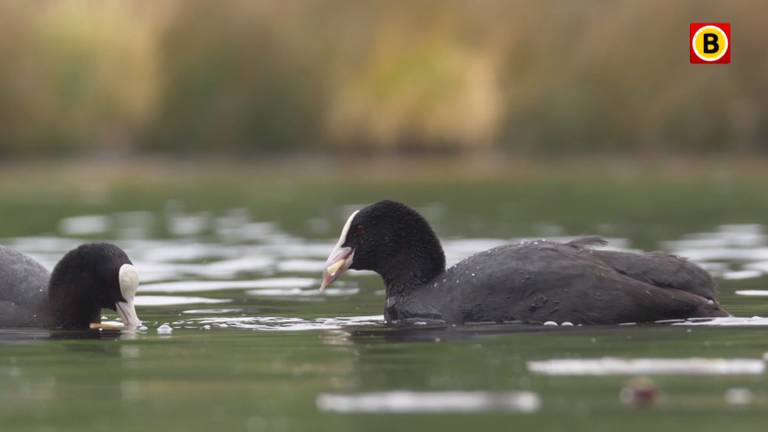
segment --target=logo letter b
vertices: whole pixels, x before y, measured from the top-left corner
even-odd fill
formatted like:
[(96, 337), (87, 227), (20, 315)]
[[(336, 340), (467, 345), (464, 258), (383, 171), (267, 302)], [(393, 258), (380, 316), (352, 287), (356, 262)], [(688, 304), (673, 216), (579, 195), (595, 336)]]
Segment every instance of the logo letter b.
[(703, 48), (704, 53), (708, 54), (712, 54), (718, 52), (720, 48), (719, 43), (719, 39), (717, 35), (713, 33), (705, 33), (703, 43), (704, 47)]

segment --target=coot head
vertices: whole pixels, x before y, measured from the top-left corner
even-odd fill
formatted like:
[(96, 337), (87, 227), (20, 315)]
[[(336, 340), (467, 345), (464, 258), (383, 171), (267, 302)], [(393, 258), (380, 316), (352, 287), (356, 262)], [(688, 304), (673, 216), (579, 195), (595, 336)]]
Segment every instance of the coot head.
[(138, 272), (124, 251), (115, 245), (104, 243), (94, 243), (82, 245), (66, 254), (54, 268), (49, 284), (49, 297), (55, 325), (67, 328), (88, 328), (91, 323), (100, 323), (101, 309), (105, 308), (117, 311), (126, 327), (134, 327), (140, 324), (134, 305), (134, 297), (139, 284)]
[(322, 291), (332, 282), (349, 269), (375, 271), (383, 277), (388, 288), (392, 287), (403, 288), (409, 285), (424, 283), (445, 270), (445, 257), (439, 241), (426, 220), (414, 210), (401, 203), (387, 200), (383, 200), (356, 211), (349, 216), (342, 230), (339, 240), (326, 261), (324, 274), (320, 289)]

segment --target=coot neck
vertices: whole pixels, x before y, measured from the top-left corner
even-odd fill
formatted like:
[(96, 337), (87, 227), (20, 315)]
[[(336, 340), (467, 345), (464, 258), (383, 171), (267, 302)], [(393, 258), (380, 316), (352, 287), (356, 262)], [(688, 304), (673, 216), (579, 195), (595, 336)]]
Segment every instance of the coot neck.
[(49, 304), (51, 309), (53, 320), (53, 326), (63, 328), (88, 328), (91, 323), (96, 323), (100, 322), (100, 309), (93, 299), (85, 295), (84, 292), (73, 285), (66, 284), (58, 285), (51, 283), (49, 287)]
[(445, 256), (438, 239), (434, 237), (404, 250), (396, 257), (385, 262), (377, 271), (382, 277), (385, 283), (388, 297), (394, 295), (403, 295), (413, 291), (429, 283), (445, 271)]

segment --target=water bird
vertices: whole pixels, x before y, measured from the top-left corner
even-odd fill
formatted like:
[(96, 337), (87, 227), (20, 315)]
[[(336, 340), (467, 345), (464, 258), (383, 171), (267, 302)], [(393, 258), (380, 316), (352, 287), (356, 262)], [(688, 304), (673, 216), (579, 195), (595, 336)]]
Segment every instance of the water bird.
[(406, 323), (416, 320), (430, 319), (452, 323), (521, 321), (527, 323), (615, 324), (699, 317), (730, 316), (720, 305), (714, 283), (708, 272), (683, 258), (659, 252), (639, 253), (595, 249), (606, 242), (598, 237), (585, 237), (565, 243), (542, 240), (500, 246), (474, 255), (446, 270), (445, 257), (440, 241), (426, 220), (416, 211), (401, 203), (385, 200), (370, 205), (351, 214), (343, 227), (339, 240), (325, 263), (321, 291), (349, 269), (374, 271), (381, 276), (386, 286), (385, 320), (390, 324)]
[(101, 308), (116, 310), (125, 327), (137, 327), (140, 323), (134, 304), (134, 298), (139, 285), (138, 272), (125, 252), (117, 246), (107, 243), (93, 243), (82, 245), (66, 253), (53, 269), (52, 273), (32, 258), (8, 247), (0, 246), (0, 327), (46, 327), (86, 329), (101, 323)]

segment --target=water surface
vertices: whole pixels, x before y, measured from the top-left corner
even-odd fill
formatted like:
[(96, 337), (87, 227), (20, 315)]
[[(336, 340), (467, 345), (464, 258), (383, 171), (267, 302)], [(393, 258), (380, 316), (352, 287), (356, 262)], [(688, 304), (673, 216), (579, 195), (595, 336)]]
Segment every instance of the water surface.
[[(50, 267), (69, 249), (84, 241), (100, 238), (116, 242), (128, 252), (143, 277), (136, 304), (146, 326), (134, 333), (107, 331), (72, 332), (22, 329), (0, 329), (0, 424), (5, 431), (158, 430), (286, 431), (291, 430), (371, 430), (561, 428), (592, 430), (673, 430), (681, 425), (702, 430), (762, 429), (768, 402), (766, 382), (768, 290), (768, 233), (762, 213), (749, 206), (692, 220), (689, 211), (668, 205), (688, 193), (688, 188), (649, 190), (642, 208), (620, 197), (637, 192), (630, 186), (580, 205), (549, 183), (515, 196), (506, 184), (464, 186), (447, 194), (445, 184), (357, 186), (347, 196), (323, 190), (328, 200), (320, 204), (315, 186), (278, 186), (290, 199), (258, 200), (223, 190), (145, 192), (144, 207), (136, 190), (127, 200), (111, 197), (74, 199), (65, 209), (40, 216), (23, 203), (3, 203), (17, 213), (3, 229), (3, 244), (23, 250)], [(323, 263), (347, 214), (367, 201), (386, 197), (406, 199), (428, 217), (442, 238), (449, 263), (502, 243), (541, 238), (566, 240), (582, 234), (602, 234), (616, 250), (657, 249), (685, 256), (711, 270), (720, 285), (721, 302), (736, 318), (603, 327), (530, 326), (517, 324), (446, 327), (426, 325), (418, 329), (387, 329), (383, 324), (384, 287), (377, 275), (353, 271), (321, 296), (317, 290)], [(637, 402), (643, 386), (651, 386), (652, 404)]]

